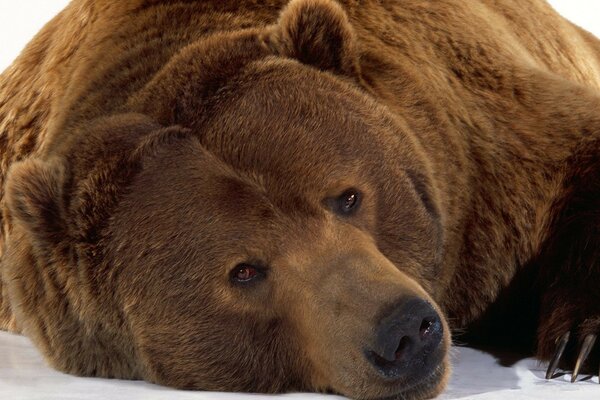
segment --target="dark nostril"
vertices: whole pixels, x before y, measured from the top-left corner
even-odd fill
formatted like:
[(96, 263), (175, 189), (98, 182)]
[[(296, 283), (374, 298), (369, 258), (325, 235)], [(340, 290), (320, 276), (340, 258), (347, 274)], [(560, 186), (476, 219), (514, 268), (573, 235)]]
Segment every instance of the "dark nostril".
[(408, 336), (404, 336), (401, 338), (395, 353), (395, 361), (399, 360), (403, 357), (407, 350), (410, 344), (410, 339)]
[(419, 335), (421, 339), (421, 340), (425, 340), (431, 333), (433, 324), (434, 324), (434, 318), (429, 317), (424, 319), (423, 320), (420, 327), (419, 331)]

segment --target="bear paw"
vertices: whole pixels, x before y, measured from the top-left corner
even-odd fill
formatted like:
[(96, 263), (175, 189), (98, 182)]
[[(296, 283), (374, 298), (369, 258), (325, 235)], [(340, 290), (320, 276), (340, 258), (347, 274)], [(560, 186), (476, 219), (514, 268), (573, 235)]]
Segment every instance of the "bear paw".
[[(551, 379), (557, 376), (556, 371), (559, 367), (567, 371), (572, 371), (571, 382), (576, 383), (579, 373), (583, 370), (592, 374), (600, 375), (599, 367), (600, 361), (597, 356), (600, 351), (600, 341), (596, 339), (600, 333), (600, 316), (588, 318), (581, 318), (575, 317), (583, 311), (574, 307), (564, 306), (557, 309), (540, 326), (538, 345), (538, 356), (542, 359), (551, 359), (546, 374), (546, 379)], [(591, 353), (595, 357), (590, 357)]]

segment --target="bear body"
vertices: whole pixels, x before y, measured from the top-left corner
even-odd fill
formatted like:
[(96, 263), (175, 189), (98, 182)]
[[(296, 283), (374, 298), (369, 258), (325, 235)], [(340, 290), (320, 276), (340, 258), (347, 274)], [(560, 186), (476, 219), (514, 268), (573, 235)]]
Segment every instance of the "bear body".
[[(358, 399), (402, 395), (418, 399), (439, 393), (445, 382), (450, 329), (472, 329), (473, 336), (483, 340), (513, 332), (510, 318), (526, 319), (540, 358), (550, 359), (557, 339), (571, 331), (570, 358), (576, 356), (577, 344), (600, 330), (600, 95), (600, 41), (557, 15), (545, 1), (344, 1), (307, 0), (222, 1), (76, 0), (52, 20), (0, 77), (0, 204), (2, 208), (0, 327), (29, 335), (53, 366), (74, 374), (144, 379), (177, 387), (222, 390), (333, 390)], [(326, 326), (339, 324), (339, 331), (364, 328), (343, 311), (350, 308), (363, 316), (382, 313), (401, 291), (426, 300), (440, 316), (440, 358), (434, 373), (371, 386), (349, 371), (349, 360), (321, 355), (338, 341), (361, 342), (350, 334), (318, 335)], [(286, 265), (291, 287), (243, 295), (206, 284), (221, 279), (213, 267), (190, 268), (191, 259), (215, 264), (236, 245), (246, 249), (247, 258), (281, 272)], [(360, 195), (360, 212), (335, 220), (323, 215), (319, 205), (334, 204), (339, 192), (354, 200)], [(323, 265), (374, 265), (372, 274), (342, 270), (352, 284), (322, 274)], [(313, 204), (303, 200), (308, 194), (325, 200)], [(193, 291), (203, 294), (199, 307), (190, 296)], [(216, 332), (193, 339), (192, 330)], [(240, 334), (230, 333), (237, 323), (246, 327)], [(300, 272), (294, 265), (320, 265)], [(265, 379), (253, 378), (262, 368)]]

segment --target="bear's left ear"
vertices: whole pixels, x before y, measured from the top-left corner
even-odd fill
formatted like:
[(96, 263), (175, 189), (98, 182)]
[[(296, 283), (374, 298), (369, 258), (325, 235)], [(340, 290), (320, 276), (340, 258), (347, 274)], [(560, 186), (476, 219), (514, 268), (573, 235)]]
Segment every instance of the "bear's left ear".
[(319, 69), (353, 77), (360, 76), (359, 60), (355, 35), (347, 15), (340, 5), (332, 0), (292, 0), (283, 10), (277, 23), (264, 38), (265, 42), (276, 54), (296, 59), (305, 64), (313, 66)]
[(57, 160), (46, 162), (31, 158), (14, 164), (8, 172), (6, 187), (6, 201), (8, 210), (15, 224), (22, 226), (30, 236), (36, 249), (51, 248), (63, 240), (66, 235), (62, 204), (63, 196), (62, 186), (65, 179), (63, 164)]

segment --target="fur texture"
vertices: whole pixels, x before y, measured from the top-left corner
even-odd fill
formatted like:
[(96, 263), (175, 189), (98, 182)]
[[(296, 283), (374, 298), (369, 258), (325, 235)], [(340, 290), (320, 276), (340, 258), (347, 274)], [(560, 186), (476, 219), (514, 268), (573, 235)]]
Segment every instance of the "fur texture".
[[(334, 391), (356, 398), (426, 398), (442, 391), (449, 372), (447, 355), (429, 376), (389, 382), (380, 380), (362, 354), (380, 315), (402, 296), (416, 296), (428, 301), (445, 317), (443, 351), (450, 345), (450, 328), (468, 331), (473, 341), (489, 341), (515, 329), (514, 321), (527, 321), (518, 337), (532, 336), (539, 358), (550, 358), (556, 338), (571, 329), (577, 338), (600, 331), (600, 202), (600, 41), (557, 15), (545, 1), (295, 0), (233, 1), (75, 0), (43, 29), (0, 78), (0, 247), (0, 328), (27, 334), (55, 368), (78, 375), (143, 379), (180, 388), (274, 392), (294, 390)], [(234, 286), (229, 279), (231, 268), (242, 262), (263, 265), (267, 279), (251, 287)], [(338, 217), (329, 205), (349, 187), (362, 194), (360, 210), (350, 217)]]

